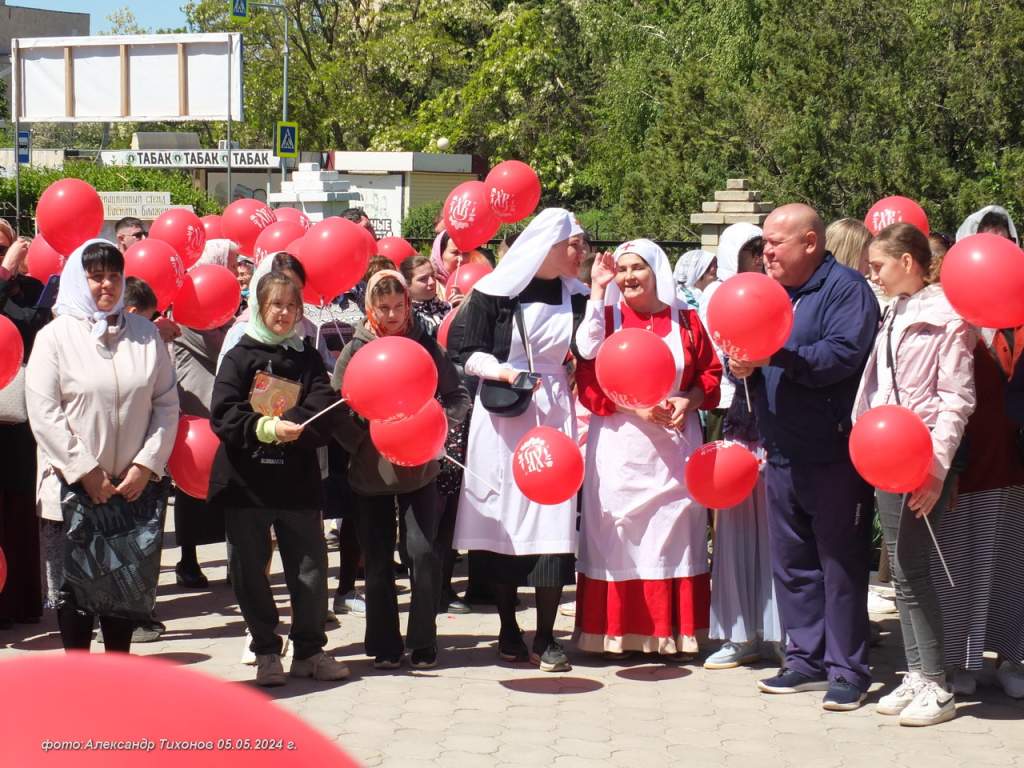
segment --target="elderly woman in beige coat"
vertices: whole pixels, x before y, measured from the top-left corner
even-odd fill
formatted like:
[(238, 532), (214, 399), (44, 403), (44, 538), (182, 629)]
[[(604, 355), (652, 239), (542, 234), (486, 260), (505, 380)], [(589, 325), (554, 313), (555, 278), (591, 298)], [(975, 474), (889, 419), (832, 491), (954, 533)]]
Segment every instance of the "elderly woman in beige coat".
[[(37, 502), (43, 525), (50, 596), (52, 601), (63, 584), (61, 481), (84, 491), (94, 504), (103, 504), (118, 494), (131, 503), (139, 499), (152, 481), (161, 479), (174, 442), (178, 418), (178, 402), (173, 364), (155, 326), (144, 318), (123, 311), (124, 260), (117, 247), (105, 240), (90, 240), (71, 254), (62, 275), (53, 321), (39, 332), (26, 372), (26, 394), (30, 423), (39, 447)], [(95, 616), (78, 610), (68, 592), (62, 590), (57, 616), (65, 649), (89, 649)], [(128, 652), (134, 624), (129, 619), (99, 616), (107, 650)]]

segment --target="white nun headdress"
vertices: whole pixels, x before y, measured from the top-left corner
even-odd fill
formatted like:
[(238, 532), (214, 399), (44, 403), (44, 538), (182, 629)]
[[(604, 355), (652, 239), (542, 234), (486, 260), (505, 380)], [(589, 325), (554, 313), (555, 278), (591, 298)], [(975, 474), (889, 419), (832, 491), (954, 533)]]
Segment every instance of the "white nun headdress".
[(110, 311), (99, 311), (88, 284), (88, 279), (82, 261), (84, 249), (94, 244), (105, 244), (118, 251), (117, 246), (106, 240), (97, 238), (88, 240), (77, 248), (68, 258), (61, 275), (57, 297), (53, 309), (53, 315), (66, 315), (87, 321), (92, 325), (90, 336), (96, 339), (101, 339), (108, 329), (108, 317), (122, 312), (124, 304), (124, 278), (123, 273), (121, 295), (116, 305)]
[[(536, 216), (518, 237), (493, 271), (482, 278), (475, 284), (474, 290), (493, 296), (513, 297), (521, 293), (535, 276), (553, 246), (583, 232), (575, 218), (569, 211), (559, 208), (547, 208)], [(574, 288), (577, 281), (572, 281)]]
[(674, 272), (675, 280), (692, 291), (697, 290), (696, 283), (707, 271), (716, 255), (705, 250), (698, 249), (686, 252), (679, 257)]
[(1007, 210), (1001, 206), (995, 205), (989, 205), (973, 213), (967, 217), (956, 232), (956, 240), (957, 242), (969, 236), (976, 234), (981, 221), (987, 213), (996, 213), (1001, 214), (1007, 218), (1009, 233), (1014, 240), (1019, 243), (1017, 232), (1014, 223)]
[(718, 267), (717, 272), (718, 279), (723, 281), (736, 275), (738, 271), (738, 256), (741, 249), (752, 240), (763, 236), (763, 230), (758, 226), (748, 223), (737, 223), (729, 226), (721, 233), (717, 250)]
[[(641, 238), (624, 243), (617, 247), (611, 256), (615, 265), (624, 254), (634, 254), (639, 256), (648, 264), (655, 276), (657, 295), (660, 301), (670, 307), (679, 307), (680, 303), (676, 295), (674, 278), (667, 255), (657, 244), (650, 240)], [(614, 306), (621, 300), (621, 293), (616, 283), (612, 281), (607, 287), (605, 295), (605, 306)]]

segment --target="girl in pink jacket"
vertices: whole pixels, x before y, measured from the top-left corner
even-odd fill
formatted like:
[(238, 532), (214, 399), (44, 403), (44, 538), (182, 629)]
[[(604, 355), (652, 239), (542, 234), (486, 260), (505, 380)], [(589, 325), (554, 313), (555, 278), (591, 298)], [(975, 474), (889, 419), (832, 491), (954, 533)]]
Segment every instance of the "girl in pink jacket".
[(930, 476), (909, 498), (878, 490), (876, 496), (885, 546), (890, 560), (908, 667), (900, 687), (878, 701), (877, 712), (900, 717), (900, 725), (927, 726), (948, 720), (955, 716), (955, 701), (946, 683), (942, 647), (942, 622), (936, 593), (929, 576), (931, 540), (922, 517), (942, 514), (950, 499), (955, 473), (949, 470), (975, 403), (973, 364), (974, 330), (954, 312), (939, 285), (927, 285), (931, 256), (928, 238), (913, 225), (898, 222), (880, 231), (869, 246), (870, 279), (894, 299), (883, 317), (873, 350), (868, 359), (854, 408), (854, 420), (872, 407), (897, 403), (917, 413), (931, 430), (934, 455)]

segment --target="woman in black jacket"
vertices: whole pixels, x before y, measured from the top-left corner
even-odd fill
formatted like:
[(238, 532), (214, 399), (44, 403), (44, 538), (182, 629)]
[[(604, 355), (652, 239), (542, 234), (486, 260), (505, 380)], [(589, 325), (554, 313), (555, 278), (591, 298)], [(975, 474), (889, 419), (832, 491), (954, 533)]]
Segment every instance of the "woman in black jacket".
[(215, 379), (210, 425), (222, 442), (214, 461), (208, 495), (209, 502), (224, 509), (227, 539), (231, 545), (230, 574), (239, 605), (253, 638), (251, 648), (257, 659), (257, 685), (283, 685), (285, 677), (280, 657), (283, 640), (275, 633), (279, 618), (265, 569), (271, 554), (269, 528), (273, 524), (294, 612), (290, 635), (295, 651), (290, 676), (329, 680), (345, 679), (349, 668), (322, 652), (327, 639), (323, 629), (327, 610), (327, 554), (322, 528), (320, 471), (315, 449), (331, 441), (334, 411), (306, 425), (307, 420), (338, 401), (318, 352), (295, 332), (302, 315), (301, 289), (284, 274), (271, 272), (261, 278), (251, 299), (251, 316), (244, 337), (224, 357)]
[[(357, 500), (357, 529), (365, 561), (366, 587), (366, 653), (375, 657), (374, 666), (380, 670), (400, 667), (404, 651), (400, 628), (392, 564), (396, 541), (396, 508), (405, 521), (407, 533), (406, 545), (411, 564), (412, 591), (407, 636), (411, 667), (427, 669), (436, 665), (436, 614), (441, 594), (443, 547), (438, 536), (443, 511), (436, 485), (440, 462), (436, 459), (417, 467), (396, 466), (380, 455), (369, 436), (367, 422), (349, 411), (340, 424), (338, 439), (350, 454), (349, 481)], [(420, 343), (430, 354), (438, 370), (437, 395), (445, 409), (450, 425), (463, 421), (471, 401), (452, 362), (412, 311), (409, 292), (402, 274), (388, 269), (373, 275), (367, 285), (366, 298), (367, 320), (339, 356), (332, 383), (336, 391), (341, 388), (349, 361), (362, 346), (382, 336), (402, 335)]]

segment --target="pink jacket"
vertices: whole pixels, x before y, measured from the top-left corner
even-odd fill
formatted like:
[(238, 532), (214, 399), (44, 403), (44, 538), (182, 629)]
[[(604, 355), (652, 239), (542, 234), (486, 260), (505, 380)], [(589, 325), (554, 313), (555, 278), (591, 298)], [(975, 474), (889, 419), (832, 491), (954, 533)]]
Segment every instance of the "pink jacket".
[(964, 433), (967, 421), (976, 406), (973, 365), (973, 351), (977, 338), (975, 331), (951, 307), (939, 284), (928, 286), (912, 296), (902, 296), (893, 301), (883, 318), (872, 352), (868, 358), (854, 406), (853, 421), (872, 407), (897, 403), (893, 387), (893, 378), (886, 358), (890, 326), (900, 403), (920, 416), (931, 431), (934, 453), (932, 475), (941, 480), (945, 478)]

